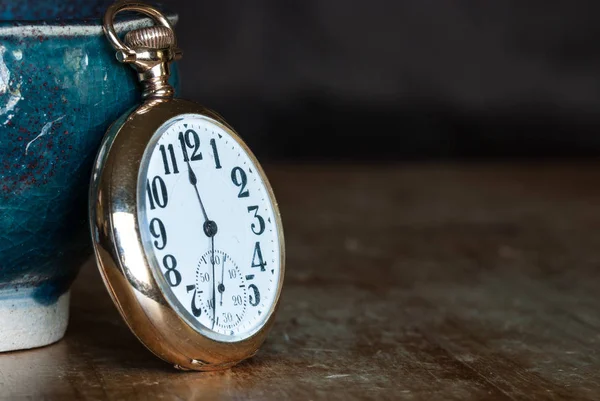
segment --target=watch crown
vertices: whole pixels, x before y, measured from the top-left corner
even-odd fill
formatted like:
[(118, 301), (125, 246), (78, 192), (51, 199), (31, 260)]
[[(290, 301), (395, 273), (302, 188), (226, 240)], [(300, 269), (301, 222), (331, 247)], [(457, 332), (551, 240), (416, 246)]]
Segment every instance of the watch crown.
[(139, 48), (139, 47), (155, 49), (165, 49), (171, 47), (175, 41), (175, 37), (172, 30), (163, 26), (154, 26), (150, 27), (140, 28), (128, 32), (125, 36), (124, 40), (127, 45), (133, 48)]
[[(108, 8), (104, 16), (103, 29), (108, 40), (116, 51), (117, 60), (130, 65), (138, 74), (138, 78), (143, 87), (142, 97), (146, 99), (151, 98), (171, 98), (174, 94), (174, 90), (168, 81), (170, 75), (169, 64), (181, 58), (183, 53), (177, 47), (176, 36), (171, 24), (165, 15), (155, 8), (137, 1), (127, 0), (119, 0)], [(115, 15), (122, 11), (135, 11), (152, 18), (157, 25), (135, 29), (127, 33), (122, 42), (114, 28)]]

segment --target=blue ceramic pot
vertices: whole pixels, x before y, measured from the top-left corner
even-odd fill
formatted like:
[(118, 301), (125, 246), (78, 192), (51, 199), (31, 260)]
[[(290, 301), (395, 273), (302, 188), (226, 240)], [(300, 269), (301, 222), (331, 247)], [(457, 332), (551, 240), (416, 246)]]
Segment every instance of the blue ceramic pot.
[[(91, 252), (87, 218), (87, 197), (91, 168), (100, 142), (108, 126), (126, 110), (140, 101), (140, 91), (133, 70), (115, 61), (114, 52), (103, 35), (100, 23), (104, 11), (111, 1), (73, 1), (5, 0), (0, 3), (0, 351), (28, 348), (44, 345), (58, 340), (64, 335), (68, 318), (69, 288), (81, 264)], [(150, 23), (147, 19), (135, 15), (115, 23), (116, 30), (121, 32)]]

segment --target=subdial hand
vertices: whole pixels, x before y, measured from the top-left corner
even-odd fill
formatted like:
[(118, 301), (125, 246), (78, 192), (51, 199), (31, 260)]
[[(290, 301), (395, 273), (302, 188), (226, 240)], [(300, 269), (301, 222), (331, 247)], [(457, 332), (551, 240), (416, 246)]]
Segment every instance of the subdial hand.
[(216, 312), (216, 283), (215, 270), (214, 249), (214, 235), (210, 237), (211, 239), (211, 258), (210, 256), (212, 267), (213, 286), (212, 299), (213, 310), (212, 316), (212, 329), (214, 329)]
[(218, 287), (218, 290), (220, 294), (220, 306), (222, 306), (223, 302), (223, 294), (225, 290), (224, 281), (224, 267), (227, 256), (228, 255), (224, 255), (223, 258), (222, 269), (221, 282)]

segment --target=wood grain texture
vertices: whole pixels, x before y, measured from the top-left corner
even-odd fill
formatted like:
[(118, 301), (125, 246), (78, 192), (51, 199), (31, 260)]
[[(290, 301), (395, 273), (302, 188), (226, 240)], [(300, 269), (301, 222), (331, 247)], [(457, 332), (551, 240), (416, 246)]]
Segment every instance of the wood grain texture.
[(288, 247), (287, 279), (277, 322), (266, 344), (255, 358), (230, 370), (216, 373), (179, 373), (147, 352), (126, 328), (107, 295), (94, 266), (87, 264), (73, 287), (71, 324), (65, 340), (46, 348), (0, 355), (0, 399), (98, 400), (119, 399), (210, 400), (280, 399), (317, 400), (478, 400), (596, 400), (600, 398), (600, 165), (470, 165), (462, 166), (435, 165), (429, 166), (272, 166), (267, 169), (282, 208)]

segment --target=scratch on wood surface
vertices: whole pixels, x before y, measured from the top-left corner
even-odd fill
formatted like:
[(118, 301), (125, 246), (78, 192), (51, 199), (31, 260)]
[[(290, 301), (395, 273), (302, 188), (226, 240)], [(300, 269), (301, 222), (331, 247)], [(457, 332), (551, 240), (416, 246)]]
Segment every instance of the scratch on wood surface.
[(307, 366), (307, 368), (318, 368), (327, 369), (330, 367), (328, 366), (323, 364), (317, 363), (316, 364), (312, 364)]
[(340, 352), (340, 350), (338, 349), (330, 349), (312, 348), (301, 348), (301, 349), (306, 351), (321, 352)]
[(349, 374), (335, 374), (326, 376), (324, 377), (328, 379), (333, 379), (349, 377), (351, 375)]

